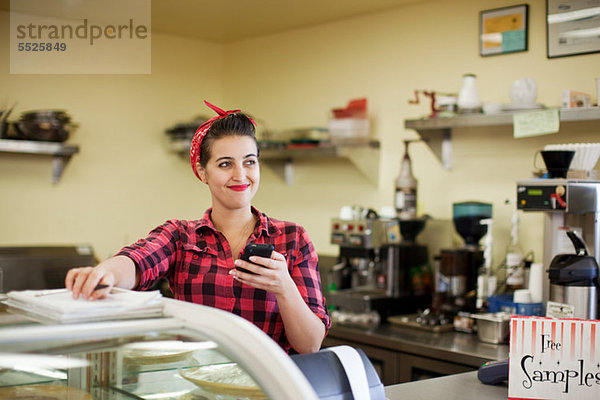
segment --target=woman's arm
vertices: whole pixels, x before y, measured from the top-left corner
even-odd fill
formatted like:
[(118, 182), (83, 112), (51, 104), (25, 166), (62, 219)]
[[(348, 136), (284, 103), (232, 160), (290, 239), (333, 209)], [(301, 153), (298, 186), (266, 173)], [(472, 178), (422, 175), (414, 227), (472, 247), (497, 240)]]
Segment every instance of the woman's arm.
[[(89, 300), (99, 299), (105, 297), (113, 286), (128, 289), (132, 289), (137, 286), (139, 279), (139, 271), (134, 263), (129, 257), (123, 256), (115, 256), (104, 261), (94, 267), (86, 267), (74, 268), (68, 271), (65, 280), (65, 285), (67, 289), (71, 290), (75, 299), (81, 296)], [(94, 290), (98, 284), (103, 284), (108, 285), (105, 289)]]

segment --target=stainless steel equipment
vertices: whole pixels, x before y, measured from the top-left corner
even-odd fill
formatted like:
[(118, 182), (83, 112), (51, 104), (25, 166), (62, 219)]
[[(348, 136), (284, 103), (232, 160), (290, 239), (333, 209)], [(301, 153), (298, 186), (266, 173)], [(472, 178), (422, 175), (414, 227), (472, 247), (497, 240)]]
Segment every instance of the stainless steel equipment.
[(580, 237), (573, 230), (566, 233), (573, 243), (575, 250), (575, 254), (562, 254), (558, 255), (553, 259), (549, 269), (550, 287), (550, 300), (554, 302), (571, 305), (573, 308), (575, 318), (591, 319), (597, 319), (598, 297), (598, 283), (599, 271), (598, 264), (594, 258), (588, 255), (587, 247)]
[[(367, 321), (368, 326), (378, 322), (378, 318), (372, 318), (373, 313), (378, 313), (380, 318), (384, 319), (389, 315), (414, 312), (420, 307), (426, 307), (430, 300), (427, 288), (422, 283), (421, 274), (429, 267), (427, 247), (416, 243), (414, 232), (405, 232), (412, 240), (401, 240), (400, 220), (380, 218), (374, 213), (367, 216), (350, 220), (335, 218), (331, 220), (331, 243), (340, 245), (339, 262), (332, 269), (328, 277), (328, 303), (343, 313), (360, 314), (372, 317), (360, 319)], [(424, 219), (422, 223), (414, 225), (420, 229), (424, 227)], [(344, 319), (349, 321), (356, 320), (345, 314)]]
[[(517, 208), (526, 212), (544, 212), (544, 238), (543, 261), (545, 269), (549, 268), (555, 256), (565, 253), (574, 253), (572, 244), (566, 233), (570, 230), (577, 232), (588, 245), (591, 254), (598, 263), (600, 258), (600, 181), (563, 179), (530, 179), (517, 182)], [(550, 298), (550, 280), (543, 280), (543, 302), (547, 302)]]
[(0, 247), (0, 294), (13, 290), (40, 289), (64, 288), (65, 277), (68, 270), (74, 267), (85, 266), (94, 266), (97, 262), (92, 247), (88, 245), (81, 245), (77, 246), (26, 246)]

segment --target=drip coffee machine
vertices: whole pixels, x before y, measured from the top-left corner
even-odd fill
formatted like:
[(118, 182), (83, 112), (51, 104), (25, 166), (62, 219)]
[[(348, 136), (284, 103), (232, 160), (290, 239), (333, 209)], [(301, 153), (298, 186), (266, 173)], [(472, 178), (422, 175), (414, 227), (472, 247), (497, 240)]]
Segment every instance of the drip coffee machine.
[[(593, 318), (593, 310), (598, 309), (598, 288), (588, 283), (594, 279), (592, 275), (583, 283), (577, 283), (572, 279), (589, 270), (591, 275), (594, 268), (580, 268), (578, 263), (577, 272), (565, 261), (582, 261), (576, 256), (588, 255), (586, 245), (576, 244), (572, 237), (577, 236), (583, 244), (589, 245), (589, 257), (584, 261), (591, 262), (590, 258), (594, 258), (596, 263), (600, 263), (600, 181), (584, 179), (573, 179), (569, 177), (571, 162), (575, 157), (584, 155), (591, 160), (586, 165), (591, 169), (597, 162), (599, 154), (590, 155), (584, 152), (561, 150), (545, 150), (541, 152), (548, 172), (549, 179), (525, 179), (517, 182), (517, 208), (525, 212), (542, 212), (544, 220), (543, 268), (548, 271), (547, 279), (542, 279), (542, 300), (545, 304), (549, 300), (574, 306), (575, 315), (586, 318)], [(581, 299), (570, 295), (580, 290), (586, 293)]]
[(479, 244), (480, 239), (487, 233), (487, 225), (482, 224), (483, 220), (491, 218), (492, 214), (492, 205), (488, 203), (471, 201), (453, 203), (453, 221), (456, 232), (464, 239), (464, 247), (449, 249), (442, 249), (436, 271), (436, 293), (432, 308), (444, 312), (455, 313), (459, 311), (475, 311), (476, 290), (478, 270), (483, 264), (483, 252)]
[(356, 322), (362, 315), (369, 326), (375, 324), (393, 315), (413, 312), (430, 304), (431, 275), (427, 276), (429, 264), (427, 247), (416, 243), (416, 236), (425, 228), (426, 218), (403, 220), (395, 218), (381, 218), (374, 212), (369, 212), (365, 215), (355, 216), (351, 219), (334, 218), (331, 222), (331, 243), (339, 246), (338, 264), (334, 266), (327, 279), (329, 288), (334, 287), (327, 295), (329, 304), (336, 308), (331, 317), (341, 316), (348, 320), (353, 316)]

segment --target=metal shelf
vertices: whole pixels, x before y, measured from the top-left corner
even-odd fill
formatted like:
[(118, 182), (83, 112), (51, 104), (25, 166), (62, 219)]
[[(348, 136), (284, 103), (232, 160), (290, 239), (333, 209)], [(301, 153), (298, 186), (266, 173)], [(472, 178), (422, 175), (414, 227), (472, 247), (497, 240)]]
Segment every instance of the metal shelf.
[(79, 147), (75, 145), (65, 145), (61, 143), (36, 141), (0, 139), (0, 152), (24, 154), (47, 155), (53, 156), (52, 173), (54, 185), (60, 181), (63, 171), (73, 155), (79, 152)]
[[(288, 144), (281, 147), (276, 147), (260, 144), (260, 158), (263, 163), (285, 181), (290, 186), (293, 182), (294, 160), (303, 159), (334, 158), (344, 158), (350, 160), (357, 169), (366, 176), (369, 180), (377, 185), (379, 177), (379, 141), (374, 140), (362, 141), (348, 141), (336, 144), (325, 142), (309, 147), (292, 147)], [(170, 150), (186, 157), (189, 151), (191, 140), (172, 140), (169, 145)]]
[(354, 166), (372, 182), (377, 186), (379, 177), (379, 149), (380, 145), (379, 141), (370, 140), (372, 141), (350, 141), (337, 144), (327, 143), (320, 143), (319, 145), (308, 147), (291, 147), (277, 148), (261, 147), (260, 152), (260, 159), (289, 185), (293, 183), (294, 160), (299, 159), (332, 158), (345, 158), (352, 162)]
[[(452, 117), (429, 118), (405, 120), (405, 128), (416, 130), (431, 148), (434, 153), (440, 160), (445, 169), (451, 169), (452, 159), (452, 148), (451, 141), (453, 128), (478, 127), (512, 125), (515, 112), (506, 112), (492, 115), (478, 114), (469, 114), (459, 115)], [(600, 108), (596, 107), (590, 108), (568, 109), (559, 109), (559, 118), (561, 122), (570, 122), (600, 120)], [(539, 111), (535, 110), (520, 111), (520, 112)]]

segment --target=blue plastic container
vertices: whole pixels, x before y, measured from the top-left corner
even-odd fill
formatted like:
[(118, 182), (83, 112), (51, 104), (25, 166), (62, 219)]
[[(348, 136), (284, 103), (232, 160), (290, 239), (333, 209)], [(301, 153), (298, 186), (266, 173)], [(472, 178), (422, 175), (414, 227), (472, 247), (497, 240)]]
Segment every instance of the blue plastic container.
[(544, 311), (543, 308), (543, 303), (513, 303), (513, 294), (500, 294), (492, 296), (488, 297), (489, 311), (492, 312), (505, 312), (516, 315), (537, 316), (543, 316)]

